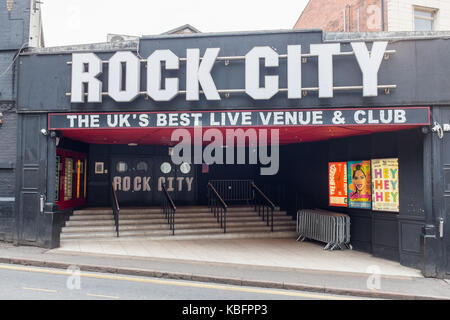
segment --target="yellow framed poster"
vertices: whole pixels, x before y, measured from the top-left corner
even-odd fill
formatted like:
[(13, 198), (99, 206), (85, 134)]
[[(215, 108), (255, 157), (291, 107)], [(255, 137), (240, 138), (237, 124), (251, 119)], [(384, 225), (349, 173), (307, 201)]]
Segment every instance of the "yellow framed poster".
[(376, 211), (399, 212), (399, 174), (398, 158), (390, 158), (388, 159), (373, 159), (372, 162), (372, 204), (372, 209)]
[(371, 209), (372, 200), (371, 179), (371, 160), (366, 160), (362, 161), (348, 161), (348, 191), (349, 199), (348, 204), (350, 208)]

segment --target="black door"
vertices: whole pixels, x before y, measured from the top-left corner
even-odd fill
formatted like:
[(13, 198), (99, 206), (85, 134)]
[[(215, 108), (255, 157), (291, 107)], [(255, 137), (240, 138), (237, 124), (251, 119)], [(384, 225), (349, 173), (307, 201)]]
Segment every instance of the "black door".
[(151, 205), (153, 202), (153, 181), (154, 177), (153, 170), (153, 160), (147, 157), (125, 156), (112, 157), (111, 170), (113, 183), (116, 190), (120, 205), (131, 206)]
[(170, 156), (135, 156), (125, 155), (111, 157), (111, 177), (117, 193), (119, 204), (122, 206), (157, 206), (161, 205), (164, 199), (164, 195), (162, 191), (162, 185), (164, 184), (177, 205), (190, 204), (194, 204), (196, 197), (196, 190), (195, 171), (193, 165), (188, 164), (176, 165), (172, 162)]
[[(446, 270), (449, 275), (450, 273), (450, 132), (446, 132), (444, 135), (441, 152), (442, 156), (443, 172), (443, 205), (444, 239), (446, 248), (447, 264)], [(450, 109), (443, 109), (442, 115), (443, 123), (450, 124)]]
[(19, 127), (21, 135), (18, 138), (18, 161), (17, 168), (18, 172), (17, 176), (18, 198), (18, 230), (19, 241), (26, 242), (34, 242), (39, 241), (39, 236), (43, 236), (40, 232), (40, 226), (43, 225), (46, 218), (43, 211), (43, 203), (45, 199), (46, 191), (47, 161), (47, 148), (48, 138), (40, 133), (41, 128), (47, 128), (47, 122), (46, 115), (23, 115), (19, 117)]
[(197, 191), (196, 171), (194, 165), (186, 163), (179, 165), (177, 165), (172, 162), (170, 157), (159, 156), (154, 158), (154, 172), (156, 180), (156, 186), (158, 192), (154, 193), (155, 203), (162, 203), (164, 195), (162, 192), (162, 185), (164, 184), (176, 205), (180, 205), (195, 204), (197, 197), (196, 191)]

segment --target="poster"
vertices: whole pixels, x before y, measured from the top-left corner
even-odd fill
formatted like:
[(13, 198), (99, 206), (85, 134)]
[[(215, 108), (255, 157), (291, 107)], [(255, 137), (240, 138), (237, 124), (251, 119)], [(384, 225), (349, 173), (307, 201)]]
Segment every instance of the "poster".
[(372, 160), (372, 184), (373, 198), (372, 209), (378, 211), (399, 212), (399, 190), (398, 167), (398, 158), (393, 158), (391, 159), (380, 159)]
[(354, 208), (371, 209), (372, 204), (371, 179), (371, 160), (366, 160), (364, 161), (352, 161), (348, 162), (348, 205), (350, 208)]
[(329, 165), (329, 206), (337, 206), (346, 207), (348, 206), (347, 179), (347, 162), (330, 162)]

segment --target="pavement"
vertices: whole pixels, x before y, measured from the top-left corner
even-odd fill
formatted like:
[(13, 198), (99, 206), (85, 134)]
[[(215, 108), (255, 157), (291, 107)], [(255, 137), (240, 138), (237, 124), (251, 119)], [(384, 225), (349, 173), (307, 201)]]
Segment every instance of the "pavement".
[(402, 266), (398, 263), (374, 257), (368, 254), (353, 250), (335, 251), (324, 251), (321, 244), (310, 242), (299, 243), (292, 239), (238, 239), (234, 240), (185, 240), (157, 241), (133, 240), (101, 241), (65, 244), (61, 248), (50, 250), (32, 247), (18, 247), (5, 243), (0, 243), (0, 263), (5, 263), (64, 269), (74, 265), (85, 271), (174, 279), (258, 287), (317, 292), (331, 294), (387, 299), (450, 299), (450, 284), (448, 280), (424, 278), (418, 270)]

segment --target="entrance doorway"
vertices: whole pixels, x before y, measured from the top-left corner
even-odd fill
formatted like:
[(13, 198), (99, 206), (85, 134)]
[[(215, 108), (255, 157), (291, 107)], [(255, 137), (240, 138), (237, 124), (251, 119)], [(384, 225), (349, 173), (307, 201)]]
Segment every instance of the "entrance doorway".
[(165, 185), (172, 198), (179, 204), (190, 204), (195, 202), (196, 196), (196, 171), (194, 165), (186, 163), (179, 165), (174, 164), (171, 160), (170, 156), (152, 155), (135, 155), (126, 154), (111, 157), (111, 173), (110, 178), (116, 191), (119, 203), (124, 206), (159, 206), (164, 202), (164, 198), (162, 186)]

